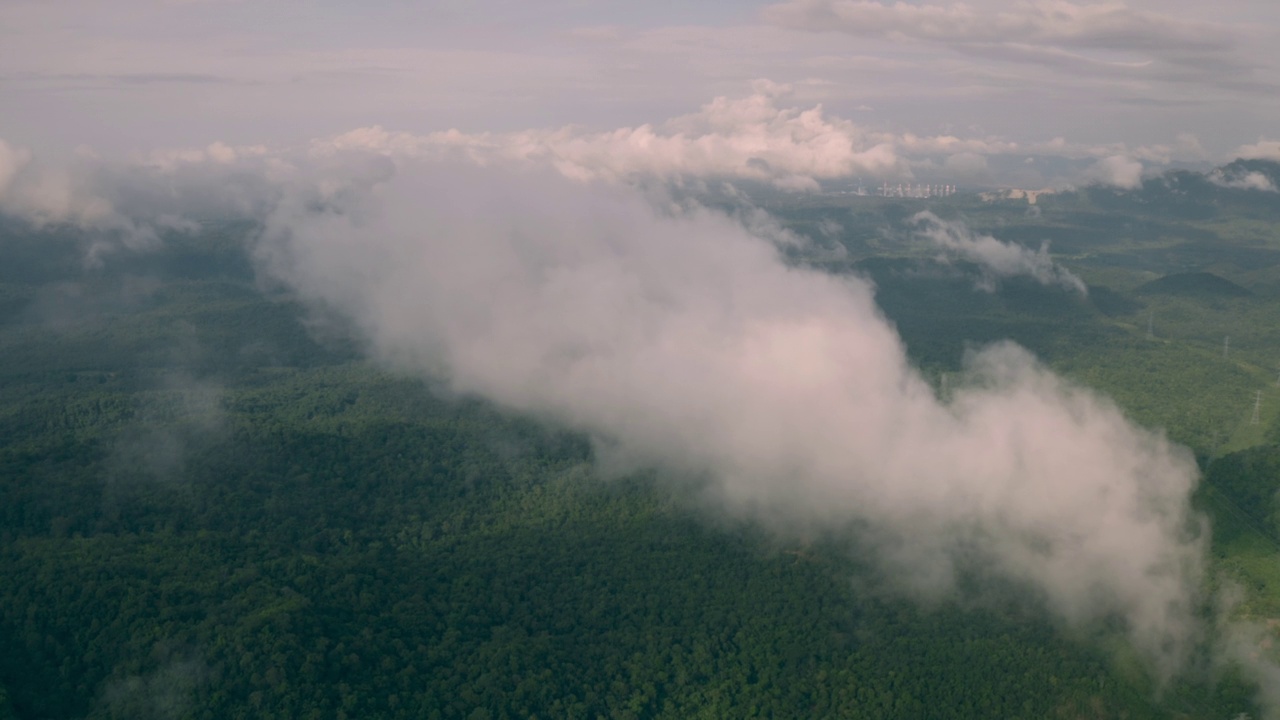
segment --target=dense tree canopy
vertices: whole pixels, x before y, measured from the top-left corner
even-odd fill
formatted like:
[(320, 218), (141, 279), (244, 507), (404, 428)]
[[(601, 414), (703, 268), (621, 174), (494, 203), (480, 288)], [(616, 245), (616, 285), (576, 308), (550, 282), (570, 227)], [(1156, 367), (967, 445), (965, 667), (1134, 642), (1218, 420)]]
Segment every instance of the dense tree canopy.
[[(246, 229), (230, 225), (167, 244), (159, 251), (106, 257), (105, 267), (84, 270), (77, 238), (6, 229), (0, 252), (0, 718), (674, 718), (707, 717), (1061, 718), (1226, 717), (1255, 710), (1248, 684), (1234, 676), (1185, 678), (1159, 695), (1104, 627), (1091, 637), (1065, 636), (1018, 588), (985, 589), (927, 606), (904, 600), (861, 564), (850, 537), (780, 537), (702, 508), (692, 494), (645, 474), (599, 478), (588, 438), (466, 398), (453, 397), (363, 363), (339, 327), (310, 325), (302, 309), (257, 284), (237, 239)], [(1077, 379), (1110, 392), (1134, 415), (1209, 455), (1234, 440), (1241, 401), (1219, 402), (1225, 389), (1252, 397), (1270, 339), (1242, 340), (1239, 358), (1217, 358), (1221, 318), (1194, 299), (1163, 297), (1158, 312), (1181, 313), (1180, 335), (1146, 338), (1143, 318), (1157, 300), (1140, 301), (1122, 281), (1087, 300), (1017, 281), (992, 292), (976, 289), (966, 266), (933, 267), (910, 254), (832, 268), (869, 274), (917, 362), (936, 378), (959, 367), (966, 343), (1013, 336)], [(1279, 461), (1274, 447), (1216, 459), (1210, 485), (1258, 526), (1275, 533)], [(1266, 296), (1226, 299), (1252, 323), (1270, 308)], [(881, 252), (874, 241), (851, 231), (850, 250)], [(1179, 383), (1177, 394), (1150, 392), (1156, 376)]]

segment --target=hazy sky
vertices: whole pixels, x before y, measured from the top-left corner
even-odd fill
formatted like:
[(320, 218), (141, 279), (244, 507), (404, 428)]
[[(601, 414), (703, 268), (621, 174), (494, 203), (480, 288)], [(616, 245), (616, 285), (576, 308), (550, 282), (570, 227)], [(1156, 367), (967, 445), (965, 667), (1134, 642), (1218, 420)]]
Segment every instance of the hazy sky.
[(1108, 2), (977, 0), (969, 3), (808, 0), (686, 3), (567, 0), (462, 2), (247, 0), (242, 2), (209, 0), (6, 0), (0, 4), (0, 138), (44, 153), (87, 143), (101, 153), (223, 143), (281, 145), (373, 125), (401, 131), (511, 131), (577, 124), (597, 131), (653, 123), (693, 111), (716, 96), (748, 96), (755, 78), (792, 85), (788, 103), (801, 108), (823, 103), (828, 113), (876, 131), (1044, 142), (1060, 137), (1073, 144), (1167, 145), (1183, 156), (1196, 154), (1188, 132), (1216, 159), (1241, 145), (1279, 136), (1280, 4), (1262, 0), (1135, 0)]

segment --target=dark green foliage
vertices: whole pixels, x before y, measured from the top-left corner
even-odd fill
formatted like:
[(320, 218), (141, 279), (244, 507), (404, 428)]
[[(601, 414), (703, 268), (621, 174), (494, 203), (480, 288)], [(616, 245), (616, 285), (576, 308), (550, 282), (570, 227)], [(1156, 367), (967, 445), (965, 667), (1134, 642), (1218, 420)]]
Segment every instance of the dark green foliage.
[(1163, 294), (1191, 297), (1247, 297), (1252, 294), (1249, 290), (1209, 272), (1189, 272), (1168, 275), (1140, 286), (1135, 292), (1140, 295)]
[(579, 439), (505, 417), (478, 403), (433, 401), (422, 389), (350, 368), (290, 375), (226, 393), (227, 426), (220, 441), (189, 447), (176, 477), (156, 479), (111, 469), (110, 442), (90, 441), (80, 457), (62, 457), (76, 445), (51, 439), (42, 452), (7, 453), (4, 493), (6, 540), (0, 555), (0, 640), (8, 650), (0, 664), (20, 717), (479, 717), (688, 717), (692, 716), (1045, 717), (1072, 707), (1134, 708), (1145, 715), (1141, 699), (1121, 693), (1098, 656), (1055, 637), (1046, 623), (996, 612), (945, 607), (929, 612), (853, 591), (849, 581), (856, 572), (840, 549), (821, 546), (784, 553), (749, 528), (714, 530), (641, 480), (601, 482), (584, 466), (590, 451)]
[[(1115, 671), (1098, 645), (1065, 638), (1027, 601), (996, 603), (986, 591), (924, 609), (887, 592), (859, 566), (855, 545), (833, 539), (779, 542), (749, 524), (700, 515), (691, 500), (649, 478), (596, 478), (587, 439), (534, 419), (514, 417), (477, 400), (445, 396), (356, 361), (351, 340), (317, 341), (294, 304), (259, 292), (237, 240), (246, 228), (221, 228), (146, 252), (107, 255), (96, 269), (83, 266), (83, 238), (22, 236), (0, 242), (1, 267), (0, 304), (0, 718), (686, 718), (690, 717), (1059, 718), (1229, 717), (1252, 709), (1246, 683), (1180, 687), (1157, 706), (1141, 681)], [(983, 291), (978, 269), (913, 259), (860, 262), (916, 359), (932, 367), (954, 367), (968, 343), (1012, 337), (1085, 376), (1109, 342), (1138, 343), (1080, 296), (1014, 279)], [(851, 248), (873, 240), (852, 224), (835, 239)]]
[(876, 257), (860, 260), (854, 269), (875, 283), (877, 304), (898, 329), (915, 360), (922, 365), (958, 369), (967, 349), (1010, 338), (1045, 356), (1059, 343), (1080, 343), (1079, 334), (1089, 338), (1087, 342), (1098, 343), (1097, 336), (1108, 331), (1092, 322), (1098, 313), (1078, 294), (1056, 286), (1048, 287), (1026, 278), (991, 279), (984, 276), (980, 269), (970, 263), (945, 264), (932, 260)]
[(1112, 317), (1131, 315), (1137, 313), (1144, 307), (1142, 303), (1124, 294), (1102, 285), (1089, 285), (1088, 290), (1089, 302), (1102, 314)]
[(1258, 528), (1262, 529), (1274, 538), (1280, 539), (1280, 506), (1277, 502), (1277, 495), (1280, 491), (1280, 445), (1266, 445), (1230, 454), (1215, 460), (1208, 469), (1206, 480), (1223, 495)]

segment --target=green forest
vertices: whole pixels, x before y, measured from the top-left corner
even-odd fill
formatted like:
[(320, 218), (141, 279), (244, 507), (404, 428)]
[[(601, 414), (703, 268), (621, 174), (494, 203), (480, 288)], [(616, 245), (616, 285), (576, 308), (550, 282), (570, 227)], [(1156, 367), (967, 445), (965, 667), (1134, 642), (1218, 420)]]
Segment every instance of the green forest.
[[(253, 223), (209, 221), (195, 234), (174, 234), (156, 248), (116, 252), (86, 265), (84, 234), (69, 228), (0, 226), (0, 720), (230, 718), (1208, 718), (1260, 717), (1254, 687), (1231, 668), (1201, 668), (1161, 685), (1107, 631), (1067, 633), (1017, 587), (992, 588), (922, 605), (890, 592), (844, 537), (782, 540), (751, 522), (718, 516), (655, 473), (602, 476), (587, 436), (389, 371), (364, 359), (359, 343), (256, 275), (249, 251)], [(1195, 502), (1213, 520), (1212, 583), (1238, 583), (1246, 594), (1233, 613), (1260, 622), (1280, 617), (1280, 516), (1280, 203), (1208, 188), (1199, 203), (1169, 197), (1198, 176), (1174, 174), (1131, 192), (1092, 189), (1041, 197), (1033, 215), (1024, 201), (984, 202), (974, 197), (916, 200), (821, 195), (771, 197), (763, 207), (812, 244), (785, 248), (791, 262), (867, 277), (921, 372), (941, 386), (972, 346), (1012, 338), (1069, 378), (1111, 396), (1131, 418), (1193, 449), (1205, 474)], [(909, 217), (925, 209), (1032, 248), (1048, 239), (1054, 258), (1088, 283), (1087, 297), (1016, 278), (983, 288), (976, 265), (942, 261), (911, 235)]]

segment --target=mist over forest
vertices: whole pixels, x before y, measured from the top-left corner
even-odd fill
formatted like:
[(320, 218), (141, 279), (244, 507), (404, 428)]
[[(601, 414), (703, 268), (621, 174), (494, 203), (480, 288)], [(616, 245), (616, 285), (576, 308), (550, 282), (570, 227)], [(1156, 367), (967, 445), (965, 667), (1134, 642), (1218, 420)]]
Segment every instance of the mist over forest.
[[(566, 179), (542, 169), (493, 170), (467, 162), (351, 156), (308, 175), (183, 177), (191, 187), (252, 188), (253, 205), (194, 191), (148, 192), (159, 180), (142, 172), (115, 195), (110, 225), (9, 217), (4, 232), (5, 437), (6, 641), (18, 649), (4, 665), (6, 711), (14, 717), (213, 717), (249, 711), (397, 716), (683, 716), (693, 712), (926, 716), (1100, 712), (1162, 717), (1268, 712), (1267, 575), (1248, 560), (1254, 543), (1276, 543), (1267, 471), (1272, 411), (1248, 418), (1248, 390), (1275, 392), (1267, 369), (1267, 268), (1280, 253), (1230, 233), (1280, 211), (1260, 190), (1214, 182), (1239, 167), (1153, 178), (1139, 192), (1092, 187), (1042, 198), (1031, 214), (1024, 200), (724, 194)], [(1162, 205), (1199, 182), (1208, 218), (1160, 220)], [(1239, 326), (1233, 348), (1212, 350), (1226, 316)]]
[(128, 0), (113, 8), (74, 0), (0, 5), (0, 292), (0, 720), (184, 718), (1280, 718), (1280, 233), (1280, 144), (1274, 138), (1279, 11), (1259, 3), (1210, 7), (1188, 2), (795, 0), (681, 8), (552, 2), (352, 6)]

